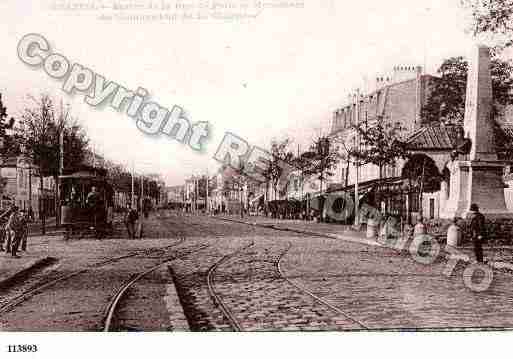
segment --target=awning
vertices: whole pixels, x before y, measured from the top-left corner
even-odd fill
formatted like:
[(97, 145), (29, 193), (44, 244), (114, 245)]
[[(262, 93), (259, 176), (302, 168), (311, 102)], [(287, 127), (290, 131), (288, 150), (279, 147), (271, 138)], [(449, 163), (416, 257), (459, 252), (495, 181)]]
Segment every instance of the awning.
[(254, 198), (249, 200), (250, 203), (252, 204), (260, 200), (264, 195), (265, 194), (260, 194), (262, 195), (259, 195), (255, 197)]
[[(368, 189), (372, 189), (376, 185), (380, 183), (382, 186), (384, 185), (396, 183), (402, 181), (402, 177), (391, 177), (387, 178), (381, 179), (381, 184), (379, 179), (375, 179), (359, 183), (359, 192)], [(340, 185), (331, 187), (333, 188), (329, 190), (328, 189), (327, 193), (332, 193), (340, 191), (343, 192), (354, 192), (354, 184), (350, 184), (352, 185), (346, 186)]]
[[(330, 196), (338, 196), (343, 197), (348, 195), (352, 198), (354, 198), (354, 186), (352, 186), (346, 190), (341, 190), (331, 191), (327, 193), (321, 194), (317, 194), (313, 197), (311, 198), (317, 198), (323, 196), (329, 195)], [(373, 188), (373, 186), (365, 186), (367, 187), (359, 188), (358, 194), (359, 200), (360, 200), (370, 192)]]

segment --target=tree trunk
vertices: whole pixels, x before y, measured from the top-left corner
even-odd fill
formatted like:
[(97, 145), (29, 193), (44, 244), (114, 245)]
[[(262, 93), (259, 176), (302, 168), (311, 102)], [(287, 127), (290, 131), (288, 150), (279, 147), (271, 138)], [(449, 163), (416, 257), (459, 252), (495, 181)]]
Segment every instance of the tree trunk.
[(423, 161), (421, 179), (420, 185), (419, 202), (419, 216), (422, 217), (423, 217), (423, 202), (422, 204), (424, 185), (425, 167), (425, 158)]
[[(301, 173), (301, 184), (300, 182), (301, 188), (301, 197), (300, 206), (300, 216), (302, 216), (303, 205), (304, 197), (304, 175), (305, 174)], [(305, 212), (305, 217), (304, 215), (302, 219), (305, 220), (307, 219), (306, 213), (306, 209)]]
[(42, 168), (40, 168), (40, 193), (39, 197), (40, 207), (40, 214), (42, 235), (45, 235), (46, 230), (45, 229), (46, 215), (44, 206), (43, 189), (43, 181)]
[(240, 212), (241, 218), (244, 218), (244, 214), (243, 201), (243, 189), (242, 185), (239, 185), (240, 201)]
[(60, 199), (61, 195), (60, 191), (59, 180), (58, 176), (54, 176), (54, 180), (56, 185), (55, 188), (54, 194), (55, 198), (54, 201), (56, 220), (56, 226), (60, 228), (61, 222)]
[(320, 214), (319, 216), (319, 220), (321, 223), (324, 222), (324, 198), (322, 193), (323, 189), (324, 171), (321, 171), (320, 176), (320, 182), (319, 201), (319, 210)]
[(383, 178), (383, 165), (379, 165), (379, 173), (378, 186), (376, 202), (377, 202), (378, 209), (380, 212), (381, 213), (386, 214), (386, 208), (384, 212), (382, 209), (381, 202), (381, 192), (383, 188), (382, 184)]
[(409, 182), (408, 190), (407, 194), (406, 194), (408, 198), (407, 203), (407, 222), (410, 227), (412, 223), (411, 210), (411, 203), (410, 199), (411, 195), (410, 196), (412, 186), (411, 179), (412, 178), (408, 177), (408, 184)]
[(349, 159), (346, 163), (345, 180), (345, 187), (348, 187), (349, 173), (350, 163)]

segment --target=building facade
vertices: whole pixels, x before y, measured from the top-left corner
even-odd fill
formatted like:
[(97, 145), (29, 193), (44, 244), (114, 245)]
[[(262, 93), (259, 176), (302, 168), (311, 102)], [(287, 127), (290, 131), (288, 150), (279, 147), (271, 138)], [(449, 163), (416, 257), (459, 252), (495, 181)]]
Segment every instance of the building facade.
[[(432, 82), (437, 80), (434, 76), (423, 74), (421, 66), (396, 66), (391, 74), (377, 78), (371, 92), (365, 95), (352, 96), (346, 105), (334, 111), (331, 123), (330, 136), (338, 142), (343, 143), (341, 150), (346, 158), (346, 149), (358, 146), (356, 134), (353, 126), (367, 124), (371, 126), (380, 120), (386, 125), (398, 128), (404, 139), (422, 126), (421, 115), (422, 107), (426, 104)], [(358, 182), (362, 182), (379, 179), (379, 167), (369, 164), (358, 167), (358, 175), (354, 163), (350, 162), (348, 167), (346, 160), (342, 160), (337, 167), (336, 175), (327, 181), (333, 184), (345, 184), (350, 185), (355, 183), (358, 176)], [(400, 168), (402, 163), (383, 169), (385, 177), (394, 177), (400, 175)]]
[(0, 175), (5, 184), (3, 192), (3, 198), (1, 202), (2, 208), (12, 203), (16, 204), (20, 209), (27, 210), (31, 207), (35, 216), (39, 217), (40, 210), (44, 209), (47, 216), (55, 216), (55, 193), (56, 185), (53, 177), (43, 177), (43, 189), (41, 193), (40, 178), (37, 169), (27, 161), (22, 156), (8, 158), (4, 160), (0, 168)]

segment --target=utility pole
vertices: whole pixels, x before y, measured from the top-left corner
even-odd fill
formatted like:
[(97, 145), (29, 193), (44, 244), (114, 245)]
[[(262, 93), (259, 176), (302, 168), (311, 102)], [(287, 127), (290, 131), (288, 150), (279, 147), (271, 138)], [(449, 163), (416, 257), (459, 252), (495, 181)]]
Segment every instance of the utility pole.
[[(61, 201), (61, 178), (59, 177), (63, 175), (63, 171), (64, 163), (63, 165), (64, 149), (64, 139), (63, 128), (64, 124), (62, 124), (59, 135), (59, 173), (56, 184), (57, 188), (57, 197), (56, 220), (58, 228), (61, 224), (61, 211), (60, 207)], [(61, 104), (62, 106), (62, 101)]]
[(210, 211), (209, 210), (209, 177), (208, 168), (207, 166), (206, 175), (206, 192), (205, 207), (207, 215)]
[(143, 209), (144, 193), (144, 176), (142, 173), (141, 178), (141, 191), (140, 206), (141, 210)]
[(134, 161), (132, 158), (132, 163), (131, 180), (131, 206), (133, 209), (135, 205), (134, 182)]
[(93, 166), (95, 173), (96, 171), (96, 159), (95, 146), (93, 142), (92, 153), (93, 151)]
[[(356, 178), (354, 186), (355, 199), (354, 202), (355, 208), (354, 213), (355, 217), (354, 222), (355, 227), (360, 227), (359, 208), (359, 163), (358, 158), (356, 158), (355, 169), (356, 174), (355, 176)], [(355, 145), (358, 152), (360, 148), (359, 123), (360, 101), (360, 95), (359, 90), (356, 91), (355, 118), (355, 123), (357, 131), (356, 134)]]
[(141, 178), (141, 194), (139, 202), (139, 208), (140, 212), (138, 224), (138, 237), (141, 238), (142, 238), (143, 234), (143, 222), (144, 218), (143, 201), (143, 192), (144, 180), (144, 176), (142, 173)]
[(196, 179), (195, 175), (192, 175), (192, 180), (193, 184), (191, 200), (191, 212), (196, 213), (197, 209), (196, 200), (197, 202), (197, 193), (196, 189), (197, 189)]
[(195, 177), (195, 210), (197, 215), (197, 213), (199, 208), (198, 207), (199, 189), (199, 178), (197, 177)]
[(64, 115), (63, 102), (61, 99), (60, 104), (60, 112), (59, 135), (59, 163), (58, 174), (56, 184), (56, 198), (55, 202), (56, 218), (56, 222), (57, 226), (61, 226), (61, 207), (60, 209), (61, 201), (61, 181), (60, 176), (64, 175), (63, 174), (64, 160), (64, 130), (65, 124), (67, 120), (68, 115), (68, 111)]
[[(32, 174), (31, 170), (32, 168), (32, 164), (30, 161), (29, 164), (29, 209), (33, 208), (32, 207)], [(30, 212), (33, 213), (33, 211)]]

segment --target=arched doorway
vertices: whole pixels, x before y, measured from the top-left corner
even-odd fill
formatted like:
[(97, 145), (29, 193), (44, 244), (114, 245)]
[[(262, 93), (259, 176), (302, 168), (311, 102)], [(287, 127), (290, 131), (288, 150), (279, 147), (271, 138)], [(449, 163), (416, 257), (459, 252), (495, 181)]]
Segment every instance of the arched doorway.
[[(401, 175), (403, 182), (403, 188), (405, 188), (405, 208), (408, 223), (411, 223), (411, 214), (416, 213), (425, 216), (422, 200), (425, 193), (434, 193), (440, 191), (443, 178), (434, 160), (425, 154), (413, 154), (408, 160), (403, 167)], [(435, 207), (435, 203), (434, 199), (430, 199), (427, 208), (428, 212), (426, 217), (434, 217)]]

